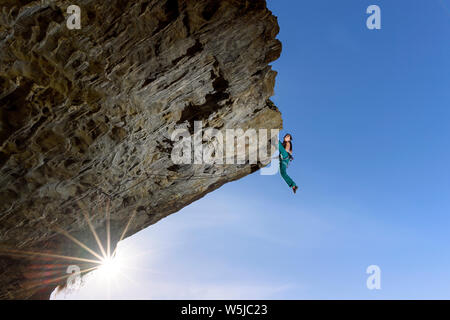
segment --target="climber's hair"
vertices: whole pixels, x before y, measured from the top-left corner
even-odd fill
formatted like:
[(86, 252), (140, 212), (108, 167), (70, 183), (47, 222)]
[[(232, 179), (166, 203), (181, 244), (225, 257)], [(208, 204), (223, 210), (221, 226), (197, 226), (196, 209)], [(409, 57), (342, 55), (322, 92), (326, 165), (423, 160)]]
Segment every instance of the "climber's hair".
[(286, 147), (286, 143), (285, 139), (288, 135), (290, 137), (290, 141), (288, 142), (290, 142), (291, 152), (293, 151), (293, 146), (292, 139), (293, 139), (291, 134), (287, 133), (283, 138), (283, 140), (282, 144), (285, 149)]

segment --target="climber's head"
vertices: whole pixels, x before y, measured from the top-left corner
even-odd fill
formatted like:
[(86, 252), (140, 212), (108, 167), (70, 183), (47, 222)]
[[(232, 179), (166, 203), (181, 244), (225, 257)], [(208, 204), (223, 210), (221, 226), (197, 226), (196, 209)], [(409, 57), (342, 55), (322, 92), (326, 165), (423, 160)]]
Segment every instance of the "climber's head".
[(293, 140), (291, 134), (287, 133), (284, 137), (283, 141), (284, 140), (286, 142), (290, 141), (289, 142)]
[(292, 152), (293, 148), (292, 143), (292, 139), (293, 141), (291, 134), (287, 133), (284, 137), (283, 139), (283, 143), (282, 144), (284, 148), (286, 148), (288, 141), (290, 145), (290, 152)]

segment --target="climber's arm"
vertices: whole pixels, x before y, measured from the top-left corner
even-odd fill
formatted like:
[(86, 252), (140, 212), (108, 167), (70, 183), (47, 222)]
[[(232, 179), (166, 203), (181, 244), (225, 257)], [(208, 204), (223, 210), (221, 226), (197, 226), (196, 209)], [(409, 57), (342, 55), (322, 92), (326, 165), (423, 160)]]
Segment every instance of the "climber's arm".
[(289, 141), (286, 145), (286, 148), (285, 148), (287, 152), (291, 155), (292, 155), (291, 144)]

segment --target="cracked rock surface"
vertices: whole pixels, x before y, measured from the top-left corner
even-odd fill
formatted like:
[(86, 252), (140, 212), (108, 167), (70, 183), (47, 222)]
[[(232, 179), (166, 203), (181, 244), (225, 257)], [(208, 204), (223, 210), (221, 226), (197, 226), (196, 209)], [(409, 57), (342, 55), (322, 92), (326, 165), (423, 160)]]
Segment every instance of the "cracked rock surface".
[[(276, 19), (267, 8), (264, 0), (77, 0), (81, 11), (81, 30), (69, 30), (66, 25), (67, 8), (73, 1), (0, 0), (0, 253), (0, 299), (47, 299), (56, 286), (65, 282), (67, 265), (92, 266), (91, 262), (69, 261), (61, 255), (92, 259), (96, 258), (67, 237), (65, 231), (97, 252), (101, 252), (82, 212), (87, 214), (101, 242), (105, 243), (107, 226), (110, 220), (111, 247), (114, 247), (131, 218), (125, 237), (134, 234), (229, 182), (244, 177), (270, 162), (270, 155), (256, 164), (203, 165), (175, 165), (169, 156), (174, 145), (169, 136), (179, 126), (192, 130), (194, 121), (202, 121), (204, 126), (222, 130), (236, 128), (273, 129), (282, 127), (281, 114), (268, 98), (273, 94), (276, 74), (268, 64), (280, 57), (281, 45), (276, 38), (279, 28)], [(44, 257), (29, 254), (36, 251), (51, 254)]]

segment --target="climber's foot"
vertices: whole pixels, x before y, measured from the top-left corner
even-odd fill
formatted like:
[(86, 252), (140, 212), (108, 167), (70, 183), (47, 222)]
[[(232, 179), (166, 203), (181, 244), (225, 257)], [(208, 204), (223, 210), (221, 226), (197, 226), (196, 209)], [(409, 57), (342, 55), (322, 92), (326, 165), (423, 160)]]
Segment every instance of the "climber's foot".
[(295, 195), (298, 188), (298, 186), (293, 186), (295, 187), (292, 187), (294, 193)]

